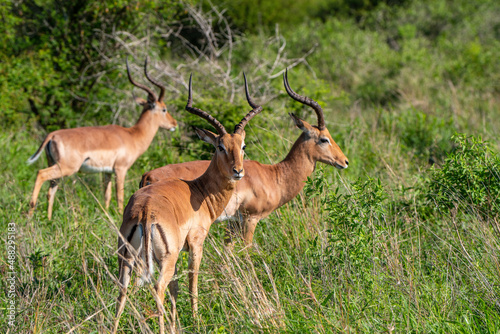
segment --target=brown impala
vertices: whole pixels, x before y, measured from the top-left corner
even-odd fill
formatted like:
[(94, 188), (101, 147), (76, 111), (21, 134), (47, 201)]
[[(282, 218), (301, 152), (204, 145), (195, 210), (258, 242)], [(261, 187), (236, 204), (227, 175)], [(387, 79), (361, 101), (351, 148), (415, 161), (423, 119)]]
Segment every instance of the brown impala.
[[(318, 125), (313, 126), (291, 113), (289, 114), (297, 127), (303, 131), (284, 160), (277, 164), (271, 165), (265, 165), (255, 161), (244, 160), (244, 167), (247, 172), (245, 178), (239, 182), (233, 195), (223, 213), (217, 220), (224, 220), (229, 219), (238, 221), (241, 213), (244, 240), (247, 245), (251, 244), (257, 223), (275, 210), (291, 200), (302, 190), (308, 177), (313, 173), (317, 161), (334, 166), (339, 169), (344, 169), (348, 167), (348, 160), (339, 147), (332, 138), (325, 124), (323, 112), (319, 104), (310, 98), (298, 95), (291, 89), (288, 83), (287, 72), (284, 73), (284, 85), (289, 96), (295, 100), (313, 108), (317, 115)], [(207, 169), (210, 161), (193, 161), (177, 164), (172, 164), (151, 171), (144, 174), (141, 181), (141, 186), (152, 184), (166, 178), (175, 177), (188, 180), (198, 177)], [(247, 95), (249, 105), (253, 104)]]
[(132, 84), (148, 93), (148, 101), (136, 97), (136, 102), (143, 107), (142, 114), (136, 124), (129, 128), (113, 125), (58, 130), (49, 134), (35, 153), (28, 161), (29, 165), (37, 160), (45, 148), (49, 167), (38, 171), (30, 205), (29, 216), (33, 214), (41, 186), (45, 181), (50, 180), (50, 187), (48, 193), (48, 219), (51, 219), (54, 199), (58, 186), (58, 179), (71, 175), (79, 171), (105, 173), (105, 205), (108, 209), (111, 198), (111, 173), (116, 173), (116, 190), (119, 213), (122, 211), (124, 194), (124, 182), (127, 171), (141, 154), (145, 152), (151, 143), (159, 127), (175, 130), (177, 122), (168, 112), (163, 99), (165, 95), (165, 87), (150, 78), (147, 72), (147, 58), (144, 65), (145, 76), (152, 84), (160, 88), (160, 94), (158, 98), (150, 88), (133, 81), (129, 70), (128, 61), (126, 62), (128, 78)]
[[(117, 331), (120, 317), (125, 305), (127, 288), (130, 282), (131, 272), (137, 259), (135, 254), (142, 259), (137, 264), (143, 275), (143, 280), (148, 280), (153, 272), (153, 259), (159, 265), (160, 273), (155, 288), (157, 305), (160, 316), (160, 333), (164, 333), (163, 303), (165, 298), (165, 290), (176, 271), (176, 264), (180, 250), (189, 251), (189, 287), (193, 314), (196, 315), (198, 306), (198, 272), (203, 251), (203, 244), (212, 223), (223, 211), (232, 195), (238, 181), (244, 177), (243, 155), (245, 134), (244, 128), (248, 121), (263, 109), (256, 105), (236, 126), (233, 134), (228, 134), (222, 124), (206, 112), (192, 106), (192, 89), (190, 77), (189, 86), (189, 95), (186, 110), (207, 120), (217, 129), (218, 135), (206, 130), (196, 129), (197, 135), (204, 141), (213, 145), (216, 149), (214, 156), (202, 175), (191, 181), (176, 179), (164, 180), (138, 190), (131, 198), (125, 209), (118, 242), (119, 256), (120, 283), (121, 287), (118, 299), (114, 332)], [(173, 298), (172, 313), (175, 317), (175, 302), (178, 292), (177, 280), (170, 284), (170, 291)]]

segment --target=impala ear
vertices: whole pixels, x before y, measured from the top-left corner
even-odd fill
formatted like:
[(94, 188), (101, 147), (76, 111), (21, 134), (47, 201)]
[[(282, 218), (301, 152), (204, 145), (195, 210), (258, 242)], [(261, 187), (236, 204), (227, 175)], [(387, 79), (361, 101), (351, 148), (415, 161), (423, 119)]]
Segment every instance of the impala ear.
[(294, 122), (296, 126), (304, 132), (307, 133), (311, 131), (313, 127), (310, 124), (303, 120), (298, 117), (292, 113), (289, 113), (290, 116)]
[(214, 133), (208, 130), (198, 128), (194, 127), (194, 129), (199, 138), (204, 141), (208, 143), (213, 145), (215, 148), (216, 144), (216, 140), (218, 136)]
[(137, 103), (143, 107), (148, 106), (148, 109), (154, 109), (156, 105), (156, 101), (148, 99), (147, 101), (141, 98), (137, 97), (135, 99), (136, 103)]
[(139, 97), (136, 97), (135, 99), (136, 103), (142, 106), (146, 105), (148, 102), (145, 100)]

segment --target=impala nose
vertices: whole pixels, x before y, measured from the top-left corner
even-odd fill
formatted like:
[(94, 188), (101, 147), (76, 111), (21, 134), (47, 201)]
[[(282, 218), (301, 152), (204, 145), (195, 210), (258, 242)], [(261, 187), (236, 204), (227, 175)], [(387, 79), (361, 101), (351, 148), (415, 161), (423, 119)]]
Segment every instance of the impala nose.
[(173, 118), (172, 124), (169, 129), (171, 131), (175, 131), (177, 127), (177, 125), (178, 125), (176, 120), (174, 119)]
[(233, 168), (234, 175), (235, 179), (241, 179), (243, 176), (242, 171), (243, 173), (243, 169), (242, 167), (239, 171), (235, 168)]
[(335, 167), (339, 169), (344, 169), (348, 168), (349, 163), (347, 159), (345, 159), (344, 162), (344, 164), (342, 164), (341, 160), (340, 160), (335, 161), (331, 164)]

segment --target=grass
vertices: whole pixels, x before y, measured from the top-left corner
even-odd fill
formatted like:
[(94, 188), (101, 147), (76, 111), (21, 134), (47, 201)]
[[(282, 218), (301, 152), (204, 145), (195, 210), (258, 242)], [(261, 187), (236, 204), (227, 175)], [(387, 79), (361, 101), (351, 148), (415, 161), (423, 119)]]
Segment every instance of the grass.
[[(306, 188), (306, 192), (260, 223), (257, 229), (254, 248), (248, 250), (238, 243), (232, 252), (223, 247), (224, 224), (213, 227), (206, 243), (200, 278), (200, 318), (192, 320), (187, 288), (187, 254), (183, 254), (179, 263), (180, 292), (178, 305), (180, 327), (186, 332), (323, 332), (493, 332), (500, 328), (498, 305), (499, 282), (498, 235), (492, 225), (498, 223), (496, 217), (485, 219), (470, 206), (468, 214), (430, 215), (426, 213), (417, 192), (409, 190), (404, 193), (389, 180), (402, 178), (405, 173), (387, 164), (385, 182), (351, 181), (348, 174), (322, 165)], [(38, 161), (36, 167), (26, 166), (23, 162), (36, 145), (26, 131), (2, 135), (2, 141), (13, 145), (2, 145), (3, 155), (12, 157), (13, 169), (3, 165), (2, 211), (5, 221), (16, 223), (17, 261), (17, 332), (44, 333), (74, 332), (81, 333), (109, 332), (112, 325), (117, 288), (116, 228), (121, 222), (113, 204), (109, 214), (102, 210), (101, 176), (84, 174), (64, 179), (57, 195), (53, 221), (46, 221), (46, 201), (42, 195), (33, 219), (27, 219), (25, 215), (36, 168), (44, 164)], [(120, 328), (124, 332), (156, 332), (155, 303), (148, 288), (132, 288)], [(127, 176), (126, 193), (131, 194), (138, 184), (142, 170), (137, 163)], [(391, 157), (391, 144), (374, 147)], [(147, 152), (164, 149), (158, 140)], [(159, 135), (167, 144), (170, 138)], [(361, 142), (355, 136), (351, 142)], [(333, 235), (341, 230), (343, 236)], [(2, 271), (7, 272), (4, 261)], [(5, 322), (0, 327), (8, 328)]]

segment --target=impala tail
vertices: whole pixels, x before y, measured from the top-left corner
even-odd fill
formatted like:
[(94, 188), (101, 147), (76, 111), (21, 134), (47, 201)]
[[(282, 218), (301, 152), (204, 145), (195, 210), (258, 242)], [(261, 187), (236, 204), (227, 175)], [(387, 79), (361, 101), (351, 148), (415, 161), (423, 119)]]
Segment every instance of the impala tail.
[(36, 160), (37, 161), (40, 156), (50, 140), (52, 139), (52, 135), (48, 135), (44, 140), (36, 152), (28, 159), (26, 163), (29, 165), (33, 164)]
[[(151, 283), (151, 279), (154, 273), (153, 257), (152, 236), (154, 226), (150, 220), (152, 220), (152, 216), (150, 216), (147, 211), (143, 213), (143, 222), (140, 226), (144, 228), (141, 239), (141, 245), (138, 256), (142, 259), (144, 264), (141, 277), (139, 280), (138, 285), (141, 286), (145, 283)], [(145, 207), (145, 211), (148, 209)]]
[(150, 184), (147, 179), (148, 178), (143, 175), (139, 184), (139, 189), (144, 187), (145, 186)]

